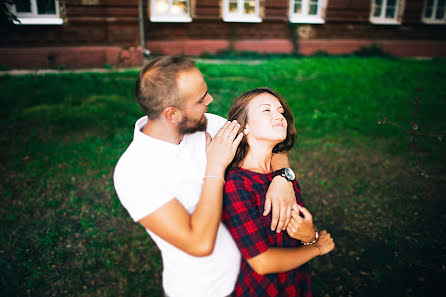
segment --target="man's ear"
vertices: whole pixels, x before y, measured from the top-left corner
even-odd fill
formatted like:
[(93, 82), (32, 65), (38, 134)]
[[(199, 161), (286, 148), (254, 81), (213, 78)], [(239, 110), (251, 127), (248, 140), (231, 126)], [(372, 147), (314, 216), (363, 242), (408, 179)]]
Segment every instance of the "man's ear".
[(165, 119), (174, 124), (176, 124), (180, 122), (182, 118), (182, 116), (181, 111), (177, 108), (172, 106), (168, 106), (162, 110), (161, 114)]

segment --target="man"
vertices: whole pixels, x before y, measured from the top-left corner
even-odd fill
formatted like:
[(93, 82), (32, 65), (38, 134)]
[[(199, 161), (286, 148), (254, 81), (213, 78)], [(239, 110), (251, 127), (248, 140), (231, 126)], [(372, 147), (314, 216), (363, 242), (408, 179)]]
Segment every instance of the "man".
[[(163, 287), (167, 296), (228, 296), (232, 291), (239, 271), (240, 261), (240, 254), (226, 227), (221, 223), (222, 201), (222, 193), (225, 169), (230, 162), (243, 135), (238, 133), (239, 125), (235, 122), (229, 122), (215, 115), (205, 114), (209, 105), (213, 100), (201, 73), (190, 60), (180, 57), (163, 57), (151, 61), (140, 72), (136, 85), (136, 96), (141, 107), (147, 116), (140, 119), (136, 122), (133, 141), (120, 159), (115, 169), (114, 177), (115, 187), (119, 198), (133, 220), (142, 224), (161, 250), (163, 261)], [(265, 205), (265, 215), (269, 212), (273, 203), (273, 220), (272, 229), (283, 230), (290, 218), (291, 209), (295, 202), (292, 185), (282, 177), (278, 177), (273, 180), (274, 187), (281, 189), (267, 196), (270, 202)], [(287, 156), (275, 156), (274, 168), (289, 167)], [(286, 199), (278, 198), (286, 195)]]

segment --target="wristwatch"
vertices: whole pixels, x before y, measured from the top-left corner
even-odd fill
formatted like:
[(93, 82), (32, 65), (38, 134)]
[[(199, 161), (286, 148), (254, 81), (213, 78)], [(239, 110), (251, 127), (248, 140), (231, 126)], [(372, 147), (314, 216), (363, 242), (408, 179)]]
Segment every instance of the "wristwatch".
[(278, 170), (277, 170), (273, 172), (273, 178), (276, 176), (281, 176), (285, 178), (286, 179), (291, 182), (295, 180), (295, 175), (294, 171), (290, 168), (283, 168)]

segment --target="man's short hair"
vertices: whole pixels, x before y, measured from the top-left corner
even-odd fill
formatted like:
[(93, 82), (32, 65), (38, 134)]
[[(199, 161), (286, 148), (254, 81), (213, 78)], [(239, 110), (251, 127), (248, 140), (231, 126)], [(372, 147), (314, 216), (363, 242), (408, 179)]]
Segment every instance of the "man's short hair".
[(193, 61), (184, 57), (174, 56), (165, 56), (154, 59), (143, 67), (138, 76), (136, 83), (136, 97), (140, 106), (150, 120), (157, 119), (160, 115), (163, 109), (170, 106), (181, 108), (182, 104), (182, 99), (178, 89), (177, 80), (178, 74), (183, 71), (190, 70), (196, 67)]

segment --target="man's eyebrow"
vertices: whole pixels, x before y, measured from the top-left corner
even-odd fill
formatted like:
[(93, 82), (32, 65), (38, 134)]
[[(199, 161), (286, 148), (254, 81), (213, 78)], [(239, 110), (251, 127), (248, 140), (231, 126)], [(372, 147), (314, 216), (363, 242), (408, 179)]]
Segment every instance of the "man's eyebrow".
[(208, 91), (204, 92), (206, 93), (196, 102), (201, 102), (206, 96), (208, 93)]

